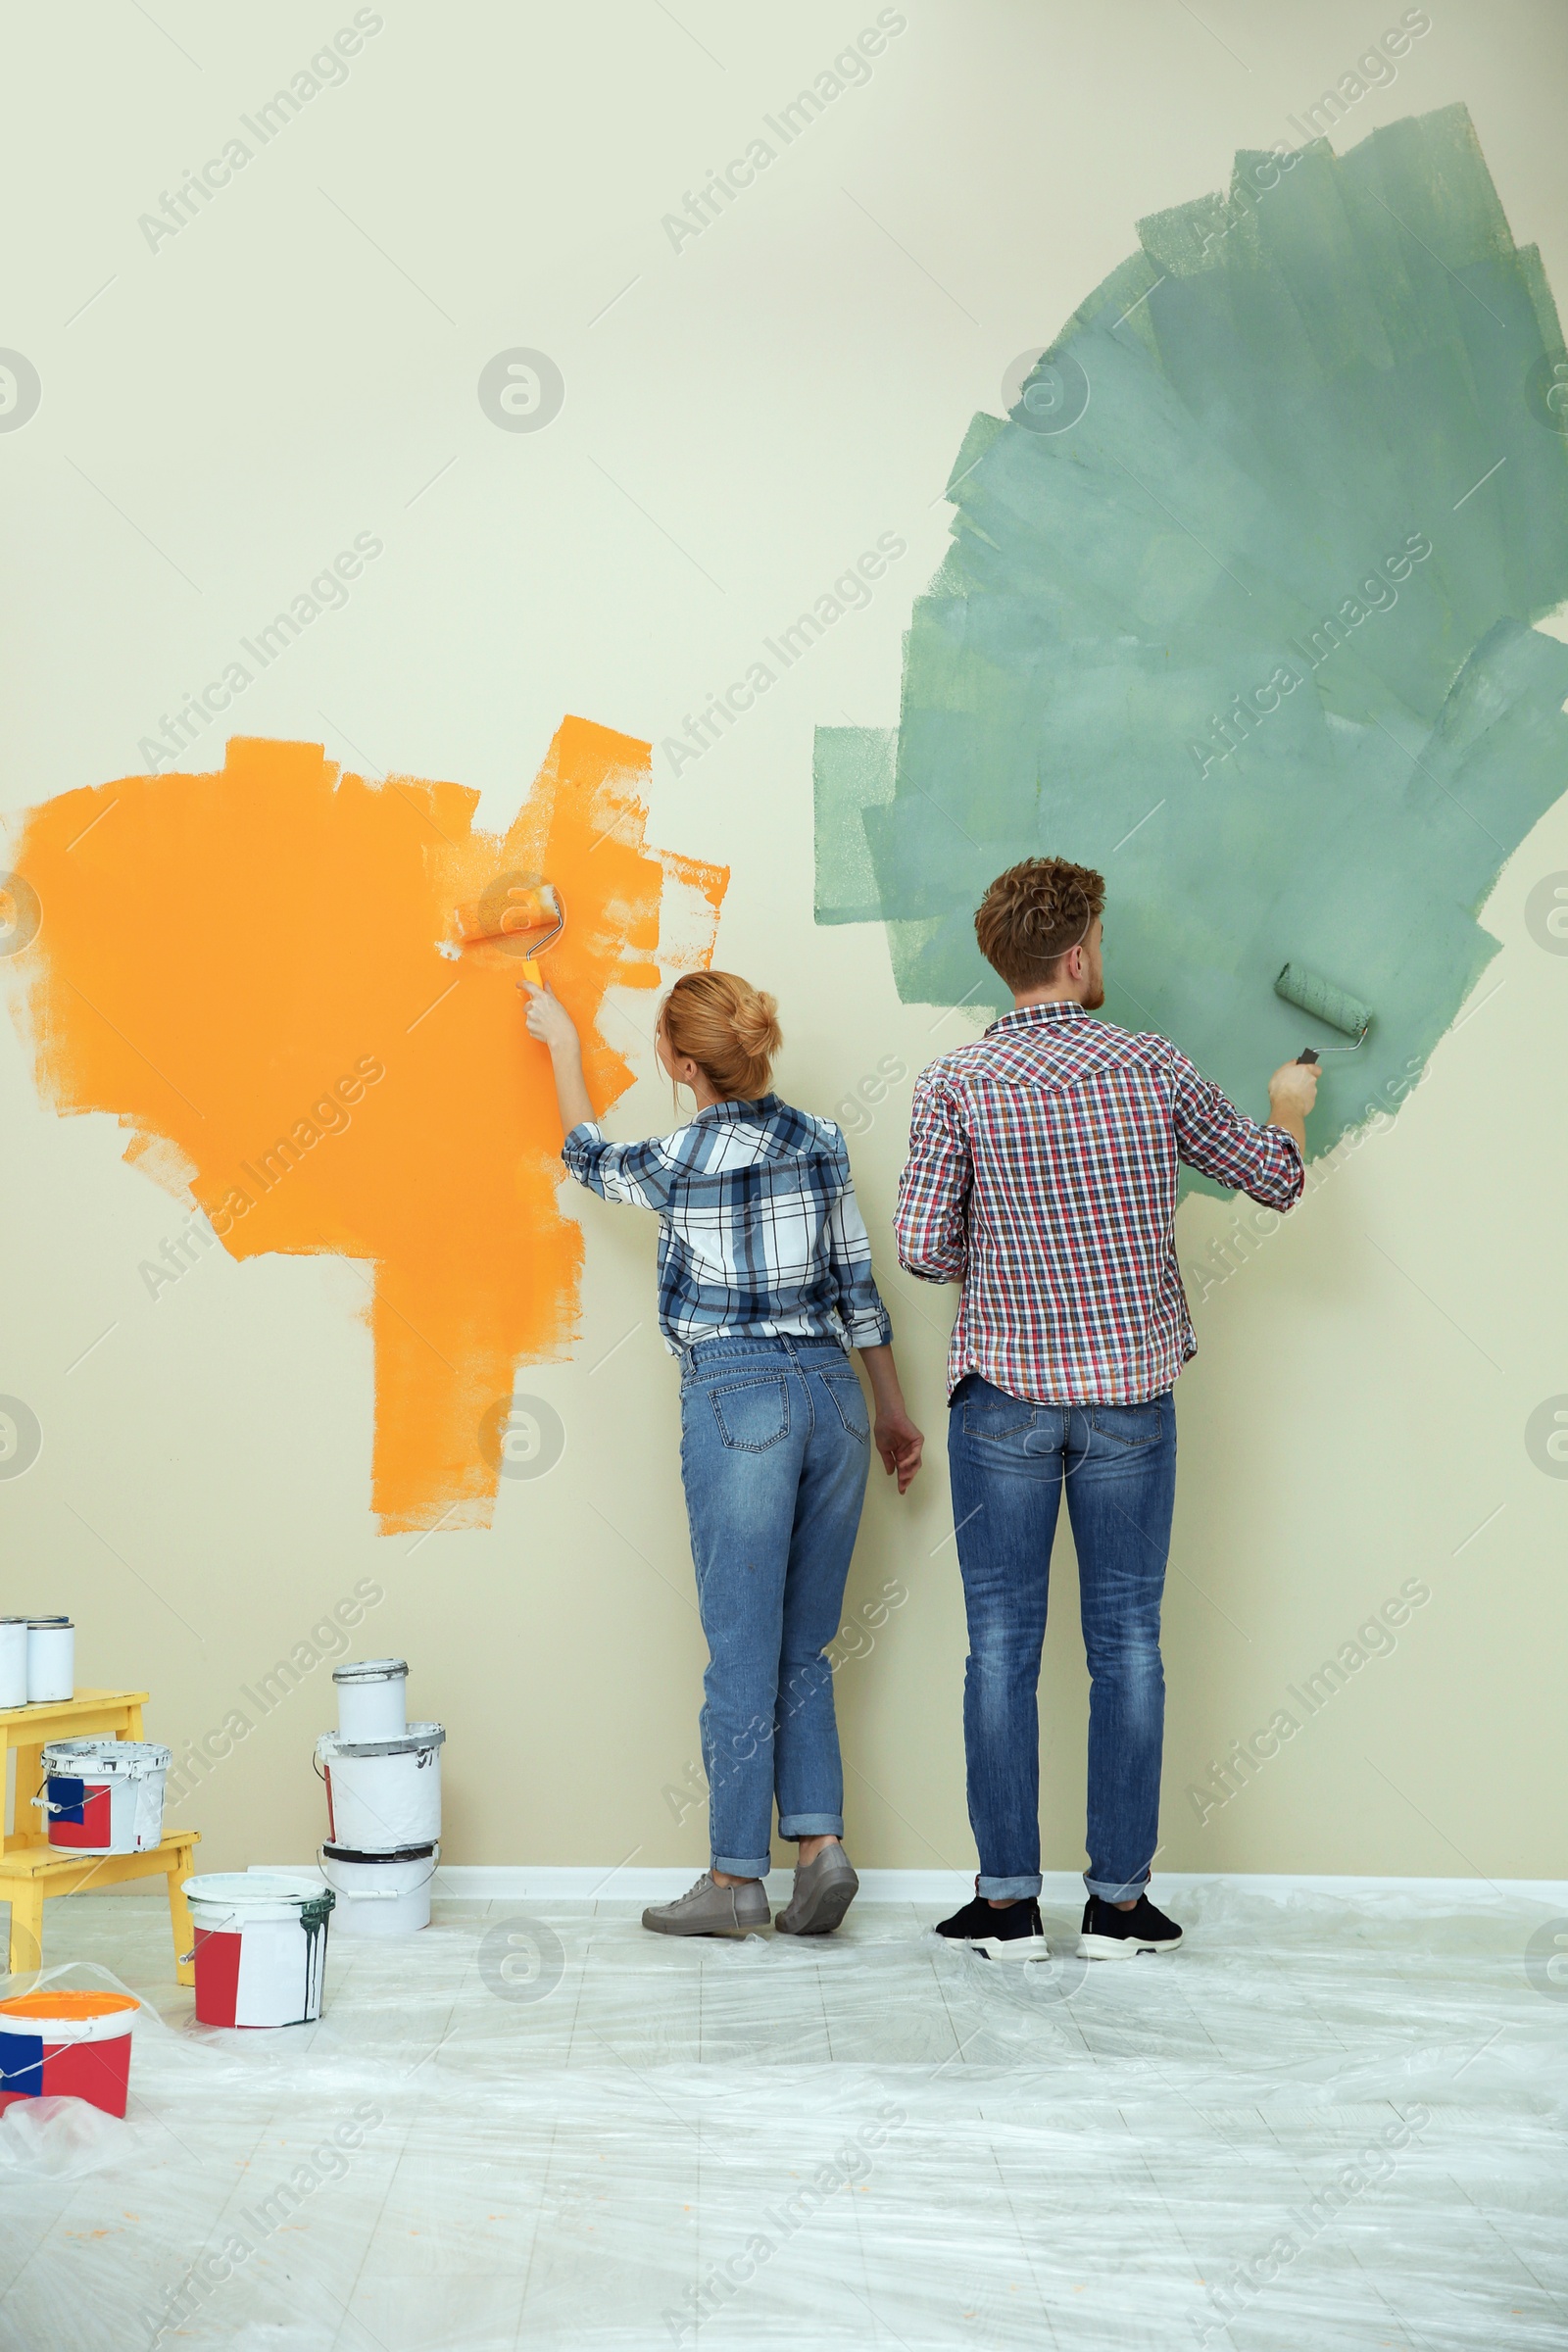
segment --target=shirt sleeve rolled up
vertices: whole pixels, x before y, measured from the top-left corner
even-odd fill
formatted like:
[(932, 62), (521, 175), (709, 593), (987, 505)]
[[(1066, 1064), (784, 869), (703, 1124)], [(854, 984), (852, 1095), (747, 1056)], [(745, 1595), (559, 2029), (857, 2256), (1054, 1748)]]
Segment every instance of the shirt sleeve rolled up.
[(596, 1122), (588, 1121), (573, 1128), (564, 1141), (562, 1156), (569, 1174), (586, 1188), (610, 1201), (660, 1210), (667, 1205), (674, 1163), (660, 1139), (624, 1144), (608, 1143)]
[(1179, 1156), (1196, 1170), (1264, 1205), (1283, 1211), (1294, 1205), (1304, 1188), (1304, 1167), (1295, 1140), (1281, 1127), (1256, 1123), (1241, 1112), (1175, 1048), (1168, 1049), (1174, 1085), (1173, 1119)]
[(963, 1280), (968, 1256), (968, 1205), (972, 1175), (970, 1147), (956, 1104), (947, 1087), (924, 1076), (917, 1084), (912, 1106), (909, 1155), (900, 1182), (894, 1225), (900, 1263), (911, 1276), (937, 1284)]
[(837, 1287), (839, 1310), (850, 1345), (858, 1348), (892, 1344), (892, 1323), (873, 1277), (870, 1242), (855, 1193), (847, 1153), (841, 1149), (844, 1183), (828, 1209), (825, 1226), (829, 1262)]

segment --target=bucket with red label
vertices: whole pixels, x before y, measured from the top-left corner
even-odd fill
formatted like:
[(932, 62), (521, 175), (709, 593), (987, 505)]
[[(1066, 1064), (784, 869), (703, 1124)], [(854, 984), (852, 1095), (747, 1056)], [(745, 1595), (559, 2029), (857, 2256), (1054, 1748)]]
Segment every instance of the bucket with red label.
[(83, 2099), (115, 2117), (124, 2117), (127, 2101), (132, 2019), (140, 2003), (129, 1994), (68, 1990), (36, 1992), (0, 1999), (0, 2110), (18, 2099), (64, 2096)]
[(320, 2016), (328, 1917), (336, 1898), (328, 1886), (264, 1871), (199, 1876), (182, 1883), (194, 1926), (195, 2015), (199, 2024), (223, 2027), (273, 2028), (314, 2022)]
[(50, 1742), (40, 1751), (45, 1786), (31, 1803), (44, 1814), (50, 1845), (92, 1854), (131, 1853), (155, 1847), (161, 1843), (166, 1775), (172, 1761), (172, 1750), (153, 1742), (85, 1738)]

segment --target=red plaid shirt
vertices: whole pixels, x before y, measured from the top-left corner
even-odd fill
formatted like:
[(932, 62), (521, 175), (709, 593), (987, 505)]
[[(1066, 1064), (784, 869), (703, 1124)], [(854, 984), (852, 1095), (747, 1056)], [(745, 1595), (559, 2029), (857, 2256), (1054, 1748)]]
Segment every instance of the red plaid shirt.
[(1197, 1348), (1177, 1262), (1173, 1228), (1180, 1161), (1280, 1211), (1300, 1197), (1304, 1171), (1295, 1141), (1281, 1128), (1256, 1124), (1240, 1113), (1170, 1042), (1153, 1033), (1130, 1034), (1093, 1017), (1073, 1002), (1051, 1002), (1004, 1013), (978, 1039), (925, 1069), (914, 1094), (909, 1159), (902, 1178), (895, 1223), (900, 1262), (914, 1277), (963, 1285), (950, 1350), (949, 1389), (972, 1371), (1010, 1395), (1045, 1402), (1139, 1403), (1167, 1390)]

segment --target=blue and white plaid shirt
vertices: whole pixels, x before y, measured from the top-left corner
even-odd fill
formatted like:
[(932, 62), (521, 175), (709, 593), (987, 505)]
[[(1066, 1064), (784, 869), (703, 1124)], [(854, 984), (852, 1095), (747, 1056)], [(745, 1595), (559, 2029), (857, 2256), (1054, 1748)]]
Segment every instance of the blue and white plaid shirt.
[(572, 1177), (607, 1200), (652, 1208), (660, 1214), (659, 1320), (671, 1353), (717, 1335), (828, 1337), (847, 1348), (890, 1344), (892, 1325), (873, 1279), (868, 1236), (856, 1200), (847, 1150), (840, 1129), (768, 1095), (758, 1101), (716, 1102), (669, 1137), (629, 1144), (609, 1144), (594, 1121), (579, 1124), (564, 1140), (562, 1156)]

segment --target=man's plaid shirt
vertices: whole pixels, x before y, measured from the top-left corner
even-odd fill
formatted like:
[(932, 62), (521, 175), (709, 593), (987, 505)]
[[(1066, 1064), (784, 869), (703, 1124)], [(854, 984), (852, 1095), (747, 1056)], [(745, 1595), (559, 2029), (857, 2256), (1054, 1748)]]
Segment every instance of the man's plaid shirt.
[(854, 1191), (847, 1150), (840, 1129), (768, 1095), (755, 1102), (721, 1101), (669, 1137), (625, 1145), (609, 1144), (592, 1121), (579, 1125), (565, 1138), (562, 1155), (571, 1176), (608, 1200), (646, 1206), (660, 1213), (659, 1320), (671, 1353), (716, 1335), (831, 1337), (845, 1348), (889, 1344), (893, 1328), (872, 1277), (870, 1246)]
[(1281, 1127), (1259, 1125), (1241, 1114), (1170, 1042), (1152, 1033), (1128, 1034), (1068, 1002), (1050, 1002), (1004, 1013), (982, 1036), (923, 1071), (913, 1101), (909, 1159), (901, 1181), (896, 1226), (900, 1263), (921, 1280), (963, 1283), (950, 1352), (949, 1389), (972, 1371), (1008, 1394), (1043, 1402), (1137, 1403), (1166, 1391), (1197, 1348), (1178, 1267), (1173, 1231), (1179, 1161), (1280, 1211), (1300, 1197), (1304, 1171), (1295, 1142)]

